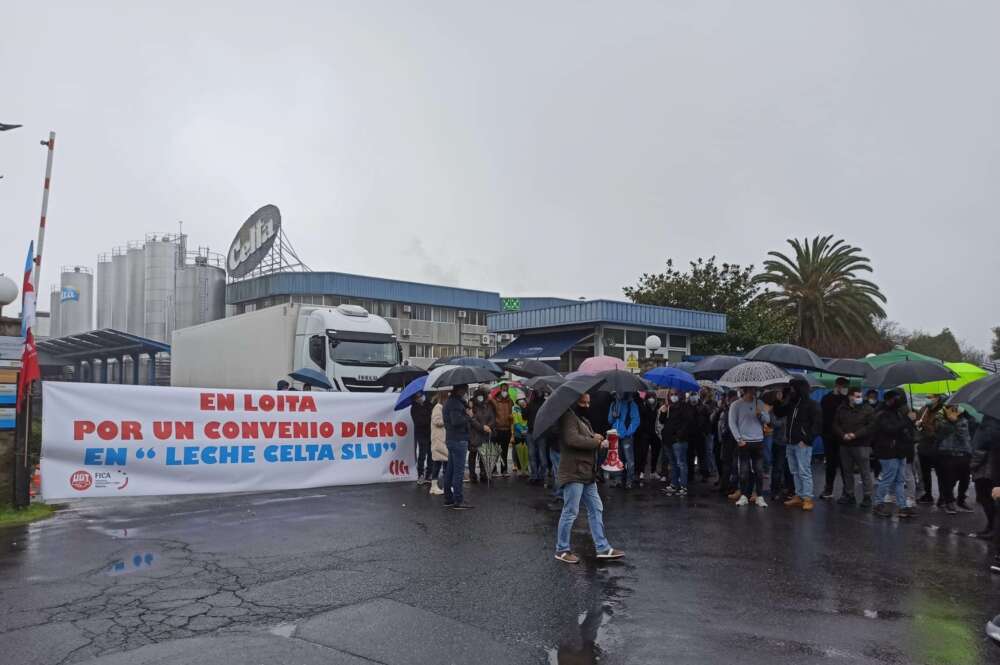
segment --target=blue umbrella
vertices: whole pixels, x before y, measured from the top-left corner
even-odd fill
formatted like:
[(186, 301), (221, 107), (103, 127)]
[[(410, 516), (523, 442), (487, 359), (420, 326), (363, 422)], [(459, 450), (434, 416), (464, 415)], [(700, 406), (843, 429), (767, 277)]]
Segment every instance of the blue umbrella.
[(422, 376), (412, 381), (404, 387), (400, 394), (395, 406), (396, 411), (407, 408), (412, 405), (414, 399), (417, 394), (423, 392), (428, 376)]
[(696, 392), (700, 390), (700, 386), (693, 376), (689, 373), (673, 367), (658, 367), (648, 371), (643, 375), (645, 379), (662, 388), (669, 388), (687, 392)]
[(330, 381), (322, 372), (311, 368), (301, 368), (289, 374), (292, 379), (313, 386), (329, 390), (333, 387)]

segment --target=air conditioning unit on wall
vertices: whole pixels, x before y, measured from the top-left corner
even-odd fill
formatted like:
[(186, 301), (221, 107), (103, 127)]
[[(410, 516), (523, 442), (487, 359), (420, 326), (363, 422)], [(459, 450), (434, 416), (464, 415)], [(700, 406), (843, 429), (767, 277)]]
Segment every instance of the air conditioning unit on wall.
[(464, 310), (459, 310), (457, 313), (457, 318), (460, 319), (466, 319), (467, 317), (467, 312)]
[(412, 336), (412, 330), (409, 328), (403, 328), (400, 333), (402, 337), (408, 337)]
[(483, 335), (481, 339), (481, 344), (486, 346), (490, 345), (491, 341), (491, 339), (490, 335)]
[(402, 307), (402, 311), (407, 314), (412, 313), (412, 307), (413, 306), (404, 304)]

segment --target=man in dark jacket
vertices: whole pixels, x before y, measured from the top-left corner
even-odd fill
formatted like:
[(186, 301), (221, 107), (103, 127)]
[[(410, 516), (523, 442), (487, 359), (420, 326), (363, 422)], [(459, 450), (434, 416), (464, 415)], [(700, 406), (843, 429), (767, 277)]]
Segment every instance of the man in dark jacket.
[(843, 493), (837, 503), (845, 505), (854, 505), (855, 499), (854, 490), (855, 486), (853, 469), (855, 465), (859, 468), (862, 480), (863, 496), (861, 507), (867, 508), (872, 506), (873, 484), (870, 462), (871, 449), (869, 440), (866, 434), (870, 427), (875, 410), (866, 403), (860, 388), (851, 388), (848, 394), (848, 401), (838, 409), (833, 422), (832, 435), (839, 443), (844, 482)]
[(807, 512), (814, 509), (813, 495), (812, 452), (813, 441), (820, 434), (822, 427), (822, 416), (819, 406), (811, 399), (809, 383), (804, 379), (796, 378), (790, 382), (790, 393), (786, 401), (774, 407), (774, 412), (778, 417), (785, 418), (787, 438), (786, 456), (793, 479), (796, 494), (783, 504), (788, 507), (800, 507)]
[(871, 439), (873, 454), (880, 460), (881, 474), (876, 492), (876, 503), (875, 514), (881, 517), (891, 517), (892, 513), (885, 500), (890, 492), (894, 492), (899, 517), (904, 518), (915, 516), (914, 510), (907, 506), (905, 487), (905, 473), (906, 459), (913, 449), (914, 429), (912, 421), (900, 408), (905, 402), (905, 397), (898, 389), (886, 392), (882, 406), (877, 410), (868, 429), (860, 434)]
[(425, 397), (423, 393), (417, 393), (411, 406), (410, 411), (414, 429), (414, 436), (416, 451), (417, 485), (430, 484), (433, 464), (431, 458), (431, 417), (433, 406)]
[[(1000, 419), (986, 415), (977, 430), (972, 443), (973, 450), (982, 452), (986, 455), (985, 470), (988, 484), (993, 486), (988, 498), (994, 501), (994, 511), (1000, 511)], [(994, 523), (992, 531), (994, 555), (990, 567), (991, 572), (1000, 574), (1000, 525)]]
[(696, 413), (690, 403), (682, 399), (679, 391), (671, 388), (667, 402), (659, 409), (659, 421), (662, 426), (661, 436), (664, 449), (671, 452), (671, 483), (661, 491), (668, 495), (688, 496), (688, 448), (696, 427)]
[(645, 399), (640, 401), (637, 395), (636, 399), (639, 403), (640, 424), (636, 436), (636, 444), (635, 448), (636, 456), (637, 480), (640, 487), (647, 479), (644, 473), (649, 459), (649, 480), (653, 479), (657, 474), (661, 445), (660, 439), (656, 434), (657, 408), (657, 401), (654, 393), (648, 393)]
[(594, 432), (587, 417), (590, 409), (590, 394), (584, 393), (573, 407), (560, 418), (561, 457), (558, 473), (558, 482), (563, 488), (564, 503), (559, 522), (555, 558), (565, 563), (578, 563), (581, 559), (570, 550), (570, 539), (573, 526), (578, 515), (581, 499), (585, 502), (591, 533), (599, 559), (617, 559), (625, 555), (622, 551), (612, 548), (605, 536), (603, 520), (603, 505), (597, 489), (597, 451), (608, 444), (603, 436)]
[(819, 497), (823, 499), (831, 499), (834, 493), (837, 472), (840, 470), (844, 486), (848, 484), (847, 476), (851, 472), (841, 468), (840, 441), (834, 430), (836, 416), (841, 407), (845, 406), (848, 402), (849, 381), (843, 377), (837, 377), (833, 390), (821, 398), (820, 405), (822, 416), (822, 434), (824, 447), (825, 465), (825, 481), (824, 490)]
[[(487, 391), (482, 388), (476, 391), (471, 405), (472, 417), (470, 422), (471, 434), (468, 457), (468, 462), (470, 482), (478, 483), (481, 475), (483, 482), (488, 482), (487, 466), (479, 451), (481, 445), (490, 441), (496, 441), (495, 435), (496, 429), (496, 411), (493, 402), (489, 400)], [(480, 472), (480, 476), (476, 475), (477, 459)], [(490, 473), (494, 472), (496, 468), (490, 468)]]
[(545, 433), (533, 434), (534, 424), (538, 412), (545, 400), (545, 393), (541, 391), (532, 392), (531, 398), (525, 410), (525, 417), (528, 431), (527, 440), (529, 452), (530, 484), (540, 485), (544, 482), (548, 468), (548, 454), (546, 437)]
[(448, 450), (448, 460), (445, 470), (444, 478), (445, 506), (457, 510), (464, 510), (472, 507), (463, 502), (463, 479), (470, 436), (470, 424), (472, 420), (472, 413), (465, 399), (468, 389), (467, 385), (459, 385), (454, 387), (443, 408), (442, 415), (445, 425), (446, 443)]

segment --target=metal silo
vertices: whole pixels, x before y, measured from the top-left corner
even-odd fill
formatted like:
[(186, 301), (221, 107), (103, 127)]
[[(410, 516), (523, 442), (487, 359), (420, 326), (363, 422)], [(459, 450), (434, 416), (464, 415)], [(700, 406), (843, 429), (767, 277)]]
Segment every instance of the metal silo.
[(123, 247), (112, 248), (111, 263), (111, 278), (110, 282), (111, 292), (111, 318), (110, 327), (116, 330), (126, 331), (127, 293), (127, 271), (125, 251)]
[(56, 338), (61, 336), (60, 324), (60, 296), (61, 290), (57, 285), (53, 285), (50, 294), (50, 337)]
[(144, 249), (145, 273), (145, 315), (144, 319), (145, 337), (156, 340), (169, 343), (173, 329), (174, 313), (175, 274), (177, 266), (177, 244), (167, 235), (160, 237), (147, 237)]
[(113, 287), (112, 260), (109, 254), (99, 254), (97, 262), (97, 329), (112, 328), (112, 305)]
[(178, 271), (176, 282), (175, 330), (225, 317), (225, 271), (221, 268), (210, 265), (208, 256), (196, 256), (193, 265), (188, 265)]
[(62, 336), (72, 335), (93, 330), (93, 272), (85, 266), (62, 267), (60, 282), (61, 286), (60, 299), (60, 327)]
[(117, 287), (122, 291), (125, 304), (125, 320), (123, 330), (131, 334), (141, 336), (145, 336), (145, 256), (142, 242), (137, 241), (128, 243), (125, 259), (125, 277)]

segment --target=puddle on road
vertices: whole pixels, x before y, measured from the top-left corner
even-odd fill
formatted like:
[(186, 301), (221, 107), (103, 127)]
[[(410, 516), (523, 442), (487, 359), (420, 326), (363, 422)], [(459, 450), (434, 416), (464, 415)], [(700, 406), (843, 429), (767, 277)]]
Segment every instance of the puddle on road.
[(118, 576), (149, 571), (162, 563), (162, 556), (159, 552), (151, 551), (136, 551), (124, 557), (113, 560), (104, 570), (104, 574), (111, 576)]

